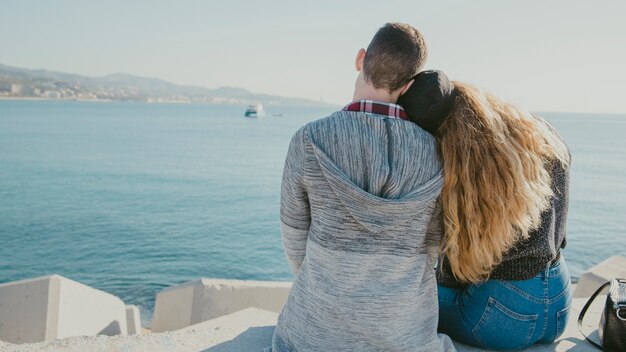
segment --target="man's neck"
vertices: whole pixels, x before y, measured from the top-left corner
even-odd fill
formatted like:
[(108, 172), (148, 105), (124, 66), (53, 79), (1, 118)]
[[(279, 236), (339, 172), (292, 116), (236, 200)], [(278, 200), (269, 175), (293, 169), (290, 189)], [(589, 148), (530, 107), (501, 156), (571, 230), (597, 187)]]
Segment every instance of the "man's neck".
[(386, 103), (391, 103), (396, 104), (398, 98), (396, 95), (389, 92), (385, 89), (379, 89), (375, 88), (370, 84), (364, 80), (361, 72), (355, 85), (355, 89), (353, 97), (353, 101), (362, 100), (371, 100)]
[(371, 94), (368, 92), (361, 92), (355, 91), (353, 98), (353, 101), (364, 100), (371, 100), (379, 102), (387, 103), (391, 103), (396, 104), (397, 100), (392, 98), (389, 94), (390, 93), (384, 94)]

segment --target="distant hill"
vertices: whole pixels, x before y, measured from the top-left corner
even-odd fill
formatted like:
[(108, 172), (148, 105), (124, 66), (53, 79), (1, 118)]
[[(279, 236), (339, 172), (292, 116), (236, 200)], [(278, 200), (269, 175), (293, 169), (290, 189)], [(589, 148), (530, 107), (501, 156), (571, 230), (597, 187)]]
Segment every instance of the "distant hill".
[(159, 79), (136, 76), (122, 73), (111, 74), (103, 77), (91, 77), (67, 73), (45, 70), (34, 70), (21, 68), (0, 64), (0, 98), (30, 98), (76, 100), (113, 101), (171, 102), (184, 103), (211, 103), (234, 104), (249, 104), (260, 103), (267, 105), (327, 106), (333, 105), (309, 99), (286, 97), (254, 93), (241, 88), (231, 87), (223, 87), (212, 89), (204, 87), (179, 85)]

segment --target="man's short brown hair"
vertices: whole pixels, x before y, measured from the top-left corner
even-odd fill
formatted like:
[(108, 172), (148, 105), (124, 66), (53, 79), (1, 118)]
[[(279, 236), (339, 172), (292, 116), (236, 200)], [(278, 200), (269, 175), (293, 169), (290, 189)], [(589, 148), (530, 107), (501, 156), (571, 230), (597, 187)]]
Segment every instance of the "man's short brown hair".
[(367, 48), (363, 66), (363, 73), (366, 80), (376, 88), (383, 88), (391, 92), (398, 90), (422, 69), (427, 57), (427, 50), (424, 38), (418, 30), (409, 25), (400, 23), (387, 23), (378, 30)]

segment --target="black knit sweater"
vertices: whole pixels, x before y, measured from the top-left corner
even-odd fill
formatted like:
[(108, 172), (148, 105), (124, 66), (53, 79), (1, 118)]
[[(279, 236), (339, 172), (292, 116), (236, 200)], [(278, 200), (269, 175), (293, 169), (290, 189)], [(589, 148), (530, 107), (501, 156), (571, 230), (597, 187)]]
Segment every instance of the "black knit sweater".
[[(559, 161), (553, 161), (548, 166), (551, 171), (551, 187), (554, 193), (549, 206), (541, 215), (541, 223), (539, 227), (530, 233), (528, 239), (518, 243), (504, 255), (501, 263), (493, 269), (489, 279), (504, 280), (525, 280), (533, 277), (546, 268), (547, 264), (556, 258), (560, 249), (566, 246), (566, 222), (568, 210), (569, 192), (569, 168), (564, 168)], [(437, 269), (437, 279), (439, 284), (451, 287), (458, 287), (463, 286), (454, 279), (447, 257), (439, 261), (443, 270)]]

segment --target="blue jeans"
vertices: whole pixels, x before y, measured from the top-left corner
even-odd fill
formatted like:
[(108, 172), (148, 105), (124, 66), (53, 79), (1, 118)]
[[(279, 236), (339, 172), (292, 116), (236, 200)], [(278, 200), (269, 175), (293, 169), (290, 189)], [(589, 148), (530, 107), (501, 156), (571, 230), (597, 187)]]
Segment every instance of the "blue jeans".
[(559, 261), (529, 280), (513, 281), (490, 280), (477, 285), (469, 285), (459, 290), (438, 285), (439, 315), (438, 331), (462, 343), (487, 349), (510, 350), (526, 348), (536, 343), (551, 343), (563, 333), (568, 317), (572, 296), (569, 272), (562, 256)]

